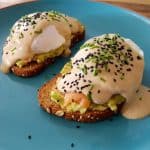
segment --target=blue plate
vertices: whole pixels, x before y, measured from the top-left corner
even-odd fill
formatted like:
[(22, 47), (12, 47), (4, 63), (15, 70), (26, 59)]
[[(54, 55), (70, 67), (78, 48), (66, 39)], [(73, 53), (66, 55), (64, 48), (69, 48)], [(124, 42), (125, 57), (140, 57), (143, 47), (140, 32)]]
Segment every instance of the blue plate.
[[(101, 122), (89, 124), (85, 124), (69, 121), (49, 115), (39, 107), (37, 99), (37, 90), (43, 83), (52, 78), (54, 74), (58, 73), (60, 69), (68, 59), (64, 58), (60, 58), (52, 65), (39, 75), (32, 78), (25, 79), (17, 77), (12, 74), (6, 75), (0, 73), (0, 150), (72, 150), (70, 149), (79, 150), (150, 150), (150, 118), (146, 118), (141, 120), (127, 120), (120, 116), (115, 117), (111, 120), (108, 120)], [(1, 53), (5, 39), (9, 32), (10, 28), (17, 19), (26, 14), (37, 11), (56, 10), (78, 18), (86, 27), (86, 39), (98, 35), (105, 33), (116, 32), (126, 37), (133, 39), (145, 52), (145, 69), (143, 81), (145, 85), (150, 86), (150, 77), (149, 79), (150, 69), (150, 21), (147, 19), (129, 11), (109, 5), (103, 4), (104, 3), (89, 2), (85, 0), (53, 0), (49, 1), (42, 1), (20, 5), (5, 9), (0, 10), (0, 47)], [(81, 42), (72, 49), (74, 54), (83, 42)], [(80, 125), (80, 129), (76, 127)]]

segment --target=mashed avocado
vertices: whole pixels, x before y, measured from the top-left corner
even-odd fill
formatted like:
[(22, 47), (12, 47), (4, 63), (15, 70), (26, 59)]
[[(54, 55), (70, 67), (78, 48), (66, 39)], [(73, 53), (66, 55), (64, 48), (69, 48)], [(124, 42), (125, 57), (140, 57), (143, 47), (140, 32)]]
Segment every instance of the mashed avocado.
[[(32, 60), (37, 62), (38, 63), (42, 63), (43, 62), (48, 58), (53, 58), (61, 55), (65, 50), (64, 46), (59, 47), (58, 49), (50, 51), (49, 52), (36, 55), (32, 58)], [(25, 60), (18, 60), (16, 63), (17, 66), (21, 68), (22, 67), (26, 65), (29, 61)]]
[(65, 108), (67, 112), (73, 112), (80, 111), (78, 112), (82, 113), (86, 112), (86, 109), (85, 108), (81, 108), (80, 105), (74, 102), (73, 102), (65, 107), (64, 106), (64, 98), (62, 94), (57, 91), (51, 91), (50, 95), (51, 99), (51, 100), (60, 105), (63, 110)]
[(51, 99), (51, 100), (60, 105), (61, 106), (62, 106), (64, 101), (64, 98), (59, 92), (53, 91), (50, 93)]
[(118, 105), (125, 101), (125, 98), (123, 96), (119, 95), (116, 95), (112, 96), (112, 98), (108, 101), (107, 106), (113, 111), (117, 111), (117, 103)]
[[(64, 107), (63, 103), (64, 105), (64, 96), (62, 94), (57, 91), (52, 91), (50, 95), (51, 99), (51, 100), (55, 102), (61, 106), (61, 108), (66, 109), (66, 111), (70, 112), (74, 112), (79, 111), (81, 114), (86, 112), (87, 109), (85, 108), (81, 108), (80, 105), (74, 102), (73, 102), (65, 107)], [(117, 105), (118, 105), (125, 101), (125, 98), (120, 95), (116, 95), (112, 96), (110, 100), (106, 103), (102, 105), (103, 104), (93, 104), (92, 102), (89, 109), (103, 111), (108, 108), (109, 108), (113, 111), (117, 111), (118, 107), (117, 109)]]
[(64, 75), (70, 72), (72, 68), (72, 64), (71, 61), (67, 63), (66, 63), (62, 69), (60, 73), (63, 75)]

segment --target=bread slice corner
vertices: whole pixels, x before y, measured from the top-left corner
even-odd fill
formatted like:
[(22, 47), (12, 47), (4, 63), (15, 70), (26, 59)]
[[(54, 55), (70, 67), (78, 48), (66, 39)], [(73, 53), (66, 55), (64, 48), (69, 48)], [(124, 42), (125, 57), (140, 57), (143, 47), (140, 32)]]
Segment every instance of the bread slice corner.
[(61, 75), (59, 74), (52, 79), (43, 85), (38, 91), (38, 98), (40, 106), (47, 112), (50, 114), (56, 115), (57, 116), (62, 117), (69, 120), (73, 120), (79, 122), (86, 122), (84, 123), (90, 122), (94, 122), (107, 119), (119, 113), (122, 106), (122, 104), (118, 105), (118, 111), (117, 113), (109, 109), (109, 108), (103, 111), (95, 110), (88, 110), (83, 114), (82, 114), (79, 112), (68, 112), (64, 110), (57, 104), (55, 102), (51, 101), (50, 96), (50, 92), (52, 89), (52, 88), (56, 82), (57, 78)]

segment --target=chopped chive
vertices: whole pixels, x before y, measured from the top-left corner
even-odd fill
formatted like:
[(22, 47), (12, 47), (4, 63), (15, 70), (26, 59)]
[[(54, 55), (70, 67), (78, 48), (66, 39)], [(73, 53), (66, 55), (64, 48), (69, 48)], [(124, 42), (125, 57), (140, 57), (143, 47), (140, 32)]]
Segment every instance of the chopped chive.
[(95, 75), (93, 76), (97, 76), (99, 72), (95, 67), (93, 74)]
[(13, 52), (17, 49), (16, 48), (15, 46), (14, 48), (9, 51)]
[(100, 77), (100, 80), (104, 82), (106, 82), (106, 80), (102, 77)]
[(70, 27), (72, 27), (72, 24), (69, 24)]
[(90, 90), (87, 95), (87, 97), (91, 102), (92, 100), (92, 92)]
[(120, 78), (122, 81), (124, 79), (124, 75), (123, 74)]
[(87, 66), (85, 64), (83, 68), (81, 68), (82, 71), (86, 76), (87, 72)]
[(140, 102), (142, 99), (142, 97), (139, 97)]
[(34, 33), (38, 34), (42, 33), (42, 29), (38, 30), (35, 30)]
[(19, 40), (20, 39), (24, 38), (24, 34), (21, 32), (19, 36)]
[(94, 85), (92, 83), (91, 86), (89, 90), (91, 91), (93, 89)]

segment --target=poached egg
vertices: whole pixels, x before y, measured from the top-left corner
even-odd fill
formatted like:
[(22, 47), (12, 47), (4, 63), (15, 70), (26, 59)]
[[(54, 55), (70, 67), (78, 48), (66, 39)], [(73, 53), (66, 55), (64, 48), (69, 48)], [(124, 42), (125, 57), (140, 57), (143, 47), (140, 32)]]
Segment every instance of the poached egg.
[[(59, 91), (63, 93), (82, 93), (87, 96), (90, 94), (93, 103), (98, 104), (105, 104), (114, 94), (119, 94), (126, 98), (126, 104), (124, 105), (122, 113), (124, 117), (130, 118), (131, 113), (126, 113), (132, 111), (129, 106), (131, 102), (136, 101), (136, 91), (141, 88), (141, 83), (143, 75), (144, 65), (144, 56), (143, 52), (136, 43), (129, 39), (124, 38), (119, 35), (115, 34), (105, 34), (100, 36), (92, 38), (83, 44), (80, 49), (72, 59), (71, 58), (72, 67), (71, 71), (62, 77), (58, 79), (56, 85)], [(141, 113), (144, 113), (144, 115), (137, 115), (140, 113), (133, 113), (136, 115), (132, 115), (132, 119), (135, 118), (139, 118), (146, 115), (150, 114), (149, 108), (145, 114), (142, 110), (144, 110), (143, 105), (141, 105)], [(150, 109), (150, 101), (148, 106)], [(143, 99), (147, 99), (150, 97), (146, 98)]]
[(44, 53), (55, 50), (63, 45), (65, 50), (66, 49), (70, 49), (69, 48), (71, 44), (71, 39), (73, 38), (73, 34), (74, 34), (82, 30), (83, 30), (80, 23), (75, 19), (73, 18), (57, 12), (55, 11), (51, 11), (47, 12), (40, 12), (34, 13), (24, 16), (17, 21), (16, 22), (13, 26), (11, 30), (10, 34), (7, 38), (6, 42), (3, 48), (2, 63), (0, 66), (0, 70), (5, 73), (8, 73), (11, 67), (15, 64), (17, 60), (27, 60), (25, 59), (31, 60), (35, 54), (39, 54)]

